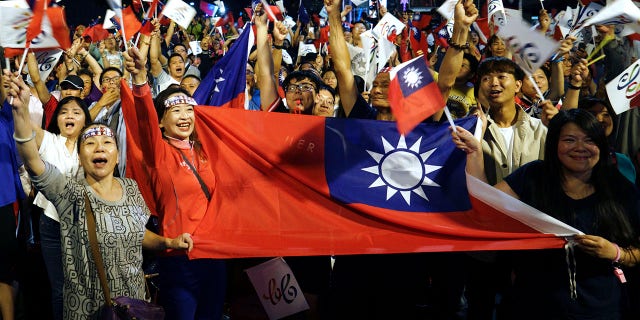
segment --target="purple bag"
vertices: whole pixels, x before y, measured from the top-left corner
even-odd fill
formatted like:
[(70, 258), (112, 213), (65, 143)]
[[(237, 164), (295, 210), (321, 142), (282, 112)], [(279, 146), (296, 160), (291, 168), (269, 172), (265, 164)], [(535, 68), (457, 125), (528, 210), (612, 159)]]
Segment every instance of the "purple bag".
[(100, 319), (105, 320), (163, 320), (165, 317), (164, 309), (160, 306), (143, 300), (122, 296), (112, 299), (112, 307), (105, 306), (102, 311)]

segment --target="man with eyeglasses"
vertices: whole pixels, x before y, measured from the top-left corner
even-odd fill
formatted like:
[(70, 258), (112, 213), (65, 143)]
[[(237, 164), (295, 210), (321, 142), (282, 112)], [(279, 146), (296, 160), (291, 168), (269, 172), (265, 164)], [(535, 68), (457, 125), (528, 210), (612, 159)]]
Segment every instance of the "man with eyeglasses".
[(276, 22), (273, 29), (273, 43), (274, 51), (279, 51), (272, 53), (268, 38), (268, 27), (266, 15), (263, 10), (260, 3), (256, 8), (256, 23), (257, 63), (260, 67), (257, 74), (258, 86), (260, 93), (261, 106), (262, 110), (272, 112), (281, 112), (299, 114), (306, 114), (310, 115), (315, 105), (315, 98), (322, 80), (312, 72), (308, 71), (297, 71), (293, 72), (287, 76), (283, 84), (285, 94), (285, 98), (281, 99), (278, 93), (278, 85), (274, 76), (274, 56), (281, 59), (281, 47), (288, 31), (286, 26), (280, 22)]
[(100, 88), (103, 93), (102, 97), (96, 102), (89, 107), (90, 114), (93, 121), (103, 123), (109, 126), (112, 130), (117, 132), (119, 153), (117, 169), (115, 174), (124, 178), (126, 161), (126, 131), (121, 108), (120, 84), (124, 73), (118, 68), (110, 67), (103, 70), (100, 76)]

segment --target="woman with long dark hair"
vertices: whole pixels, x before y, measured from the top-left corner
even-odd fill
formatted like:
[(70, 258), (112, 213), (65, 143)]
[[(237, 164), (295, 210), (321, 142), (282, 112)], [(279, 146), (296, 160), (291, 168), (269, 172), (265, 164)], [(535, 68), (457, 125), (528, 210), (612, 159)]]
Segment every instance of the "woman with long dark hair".
[[(581, 109), (568, 110), (562, 111), (550, 121), (545, 147), (545, 160), (532, 162), (523, 166), (494, 186), (506, 193), (586, 233), (574, 237), (575, 253), (570, 250), (539, 250), (515, 252), (512, 257), (514, 278), (512, 292), (507, 298), (512, 311), (507, 318), (522, 319), (622, 319), (625, 311), (623, 271), (638, 264), (640, 257), (640, 209), (638, 189), (608, 163), (608, 143), (602, 127), (591, 113)], [(467, 172), (477, 178), (485, 179), (480, 143), (467, 131), (457, 126), (458, 132), (452, 134), (454, 143), (467, 154)]]

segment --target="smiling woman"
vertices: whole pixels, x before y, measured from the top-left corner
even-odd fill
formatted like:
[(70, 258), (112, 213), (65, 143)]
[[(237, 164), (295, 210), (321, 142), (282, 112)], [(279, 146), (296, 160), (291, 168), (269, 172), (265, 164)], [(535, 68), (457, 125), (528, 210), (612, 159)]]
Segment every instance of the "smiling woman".
[[(603, 128), (592, 114), (582, 109), (574, 109), (567, 112), (561, 111), (551, 120), (545, 146), (545, 158), (522, 166), (494, 187), (586, 233), (576, 236), (566, 250), (537, 250), (513, 253), (510, 259), (515, 277), (511, 295), (505, 298), (511, 308), (509, 319), (538, 319), (561, 318), (585, 319), (584, 315), (605, 319), (623, 319), (628, 310), (624, 300), (625, 283), (623, 270), (637, 265), (640, 260), (640, 203), (640, 192), (613, 167), (608, 165), (608, 144)], [(467, 173), (486, 180), (483, 167), (483, 154), (478, 141), (467, 131), (459, 127), (460, 132), (452, 133), (455, 144), (467, 153)]]
[[(169, 237), (186, 232), (192, 233), (198, 229), (205, 215), (210, 214), (211, 197), (214, 193), (217, 181), (207, 152), (202, 147), (197, 137), (196, 116), (194, 109), (196, 102), (185, 89), (175, 86), (170, 86), (159, 93), (154, 102), (151, 98), (149, 85), (147, 84), (146, 57), (141, 56), (137, 49), (130, 49), (125, 56), (127, 69), (134, 76), (133, 83), (142, 83), (133, 87), (133, 104), (123, 103), (124, 118), (128, 127), (138, 127), (138, 134), (128, 137), (139, 144), (144, 158), (144, 172), (150, 179), (140, 182), (151, 195), (148, 200), (156, 210), (160, 221), (160, 233)], [(222, 315), (226, 282), (226, 260), (202, 258), (192, 260), (186, 252), (166, 252), (159, 260), (160, 282), (162, 289), (160, 301), (166, 312), (166, 319), (219, 319)], [(130, 89), (123, 87), (122, 91)], [(159, 128), (153, 123), (159, 123)]]
[[(64, 104), (60, 109), (57, 123), (62, 132), (71, 132), (73, 137), (77, 138), (77, 156), (84, 170), (84, 177), (68, 176), (52, 164), (43, 160), (38, 153), (36, 141), (37, 133), (30, 123), (28, 108), (30, 89), (17, 74), (12, 74), (9, 93), (12, 103), (15, 130), (14, 137), (20, 154), (35, 186), (53, 205), (59, 216), (60, 228), (62, 258), (57, 260), (62, 264), (64, 287), (61, 319), (94, 319), (100, 314), (104, 299), (103, 292), (89, 248), (87, 211), (93, 211), (96, 216), (95, 227), (100, 251), (107, 262), (104, 267), (109, 276), (107, 285), (114, 296), (126, 296), (138, 299), (145, 299), (145, 282), (142, 270), (142, 248), (161, 250), (168, 249), (192, 249), (191, 235), (182, 234), (173, 239), (164, 238), (144, 229), (150, 212), (133, 180), (114, 178), (114, 169), (118, 160), (118, 151), (115, 134), (107, 125), (93, 124), (84, 129), (79, 129), (86, 120), (86, 111), (79, 111), (80, 99)], [(75, 151), (72, 144), (65, 144), (71, 139), (64, 139), (62, 149), (69, 154)]]

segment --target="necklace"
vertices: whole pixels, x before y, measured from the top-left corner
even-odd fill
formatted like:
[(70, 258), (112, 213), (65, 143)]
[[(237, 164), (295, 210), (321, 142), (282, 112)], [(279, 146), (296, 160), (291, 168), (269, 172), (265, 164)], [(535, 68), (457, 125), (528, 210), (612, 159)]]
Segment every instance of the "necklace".
[(188, 150), (192, 148), (193, 144), (193, 142), (188, 139), (182, 140), (178, 139), (168, 136), (164, 136), (169, 144), (179, 149), (181, 149)]

